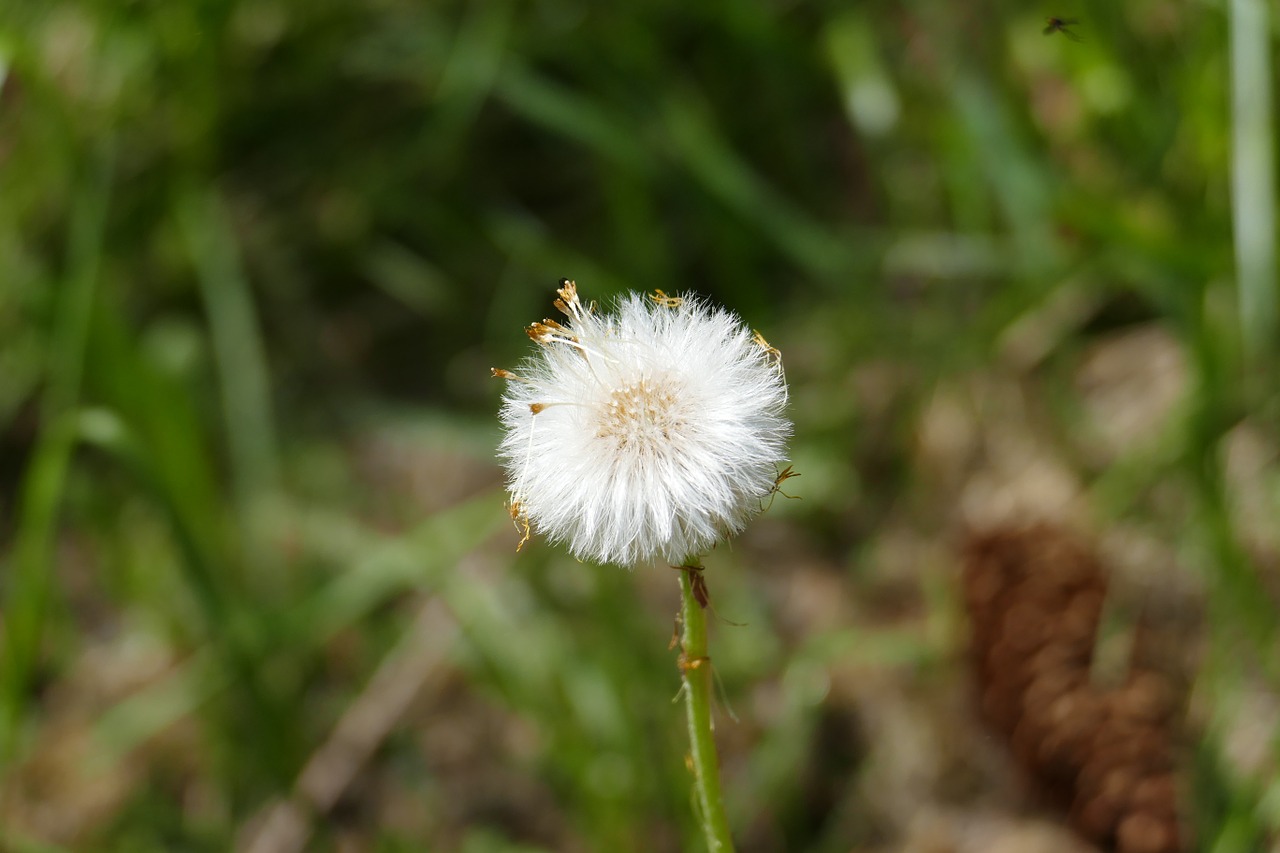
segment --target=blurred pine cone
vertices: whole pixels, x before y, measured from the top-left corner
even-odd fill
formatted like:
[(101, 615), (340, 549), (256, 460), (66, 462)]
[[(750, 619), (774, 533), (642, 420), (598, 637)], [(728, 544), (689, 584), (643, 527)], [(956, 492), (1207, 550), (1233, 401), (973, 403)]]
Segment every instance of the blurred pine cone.
[(1178, 700), (1170, 677), (1132, 663), (1125, 683), (1107, 690), (1091, 681), (1093, 651), (1107, 585), (1101, 562), (1089, 546), (1059, 527), (1043, 523), (1019, 527), (1003, 527), (972, 535), (964, 546), (964, 594), (972, 628), (972, 660), (982, 715), (1009, 743), (1016, 761), (1046, 795), (1069, 814), (1074, 827), (1089, 840), (1116, 853), (1178, 853), (1187, 847), (1179, 821), (1178, 788), (1173, 761)]

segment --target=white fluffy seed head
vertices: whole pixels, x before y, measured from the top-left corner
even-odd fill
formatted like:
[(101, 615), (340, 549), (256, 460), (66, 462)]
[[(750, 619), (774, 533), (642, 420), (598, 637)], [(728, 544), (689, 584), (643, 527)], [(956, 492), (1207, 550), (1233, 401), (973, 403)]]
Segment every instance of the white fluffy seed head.
[(675, 563), (704, 552), (720, 539), (740, 531), (774, 491), (792, 424), (783, 416), (788, 394), (778, 352), (733, 315), (694, 298), (630, 295), (618, 303), (613, 314), (603, 314), (579, 301), (574, 283), (565, 281), (555, 305), (569, 318), (565, 325), (549, 320), (531, 325), (526, 331), (541, 346), (517, 371), (493, 371), (509, 381), (499, 414), (505, 431), (498, 453), (506, 468), (512, 518), (556, 542), (564, 542), (577, 558), (628, 565), (660, 559)]

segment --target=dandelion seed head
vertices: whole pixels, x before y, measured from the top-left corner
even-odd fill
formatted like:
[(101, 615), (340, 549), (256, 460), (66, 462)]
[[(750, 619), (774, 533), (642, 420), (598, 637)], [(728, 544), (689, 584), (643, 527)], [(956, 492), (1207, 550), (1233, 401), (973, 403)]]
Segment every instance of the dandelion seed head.
[(507, 473), (513, 516), (553, 542), (565, 543), (577, 558), (628, 565), (662, 559), (675, 564), (741, 530), (772, 492), (792, 428), (784, 413), (787, 395), (779, 354), (732, 314), (690, 296), (624, 297), (609, 314), (579, 300), (574, 284), (563, 281), (556, 305), (568, 319), (564, 324), (547, 319), (527, 329), (539, 348), (517, 371), (494, 371), (509, 380), (499, 416), (505, 429), (499, 452)]

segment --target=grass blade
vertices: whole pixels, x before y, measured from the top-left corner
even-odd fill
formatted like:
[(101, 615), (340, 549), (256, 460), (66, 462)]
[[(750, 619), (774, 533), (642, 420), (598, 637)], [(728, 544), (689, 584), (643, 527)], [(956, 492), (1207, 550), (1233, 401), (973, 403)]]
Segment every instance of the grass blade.
[(1261, 0), (1232, 0), (1230, 7), (1230, 27), (1233, 235), (1239, 287), (1239, 310), (1245, 353), (1254, 357), (1273, 345), (1276, 328), (1276, 314), (1274, 161), (1270, 80), (1271, 69), (1270, 46), (1271, 33), (1267, 5)]
[(23, 482), (16, 539), (4, 601), (6, 636), (4, 667), (0, 667), (0, 766), (13, 756), (17, 731), (24, 713), (30, 679), (38, 657), (52, 579), (52, 551), (65, 482), (75, 444), (74, 409), (79, 400), (87, 341), (102, 252), (107, 205), (114, 168), (114, 148), (109, 142), (100, 149), (77, 200), (72, 222), (66, 282), (55, 321), (54, 344), (50, 351), (47, 389), (41, 406), (44, 426)]

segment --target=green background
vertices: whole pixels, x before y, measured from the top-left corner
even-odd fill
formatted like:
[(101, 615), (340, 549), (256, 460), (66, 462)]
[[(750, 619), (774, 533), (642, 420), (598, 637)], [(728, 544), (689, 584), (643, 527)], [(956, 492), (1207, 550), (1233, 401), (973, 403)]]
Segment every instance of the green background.
[[(530, 346), (520, 327), (548, 315), (560, 276), (603, 303), (624, 290), (696, 291), (734, 310), (782, 351), (792, 388), (796, 479), (747, 535), (708, 557), (727, 807), (744, 850), (900, 849), (921, 839), (920, 812), (1029, 821), (1029, 805), (969, 709), (955, 547), (967, 528), (1034, 515), (1089, 531), (1124, 570), (1109, 636), (1119, 645), (1144, 608), (1198, 613), (1175, 656), (1191, 677), (1185, 757), (1202, 849), (1248, 850), (1278, 816), (1267, 770), (1277, 723), (1274, 643), (1280, 507), (1269, 59), (1272, 21), (1229, 34), (1251, 3), (1075, 0), (1053, 8), (1014, 2), (368, 2), (8, 2), (0, 11), (0, 597), (0, 834), (16, 850), (245, 850), (293, 793), (305, 850), (697, 850), (670, 632), (678, 596), (671, 571), (582, 565), (537, 541), (517, 555), (493, 453), (500, 388), (489, 367), (515, 367)], [(1235, 254), (1232, 203), (1261, 236)], [(1077, 18), (1076, 39), (1043, 31), (1047, 15)]]

